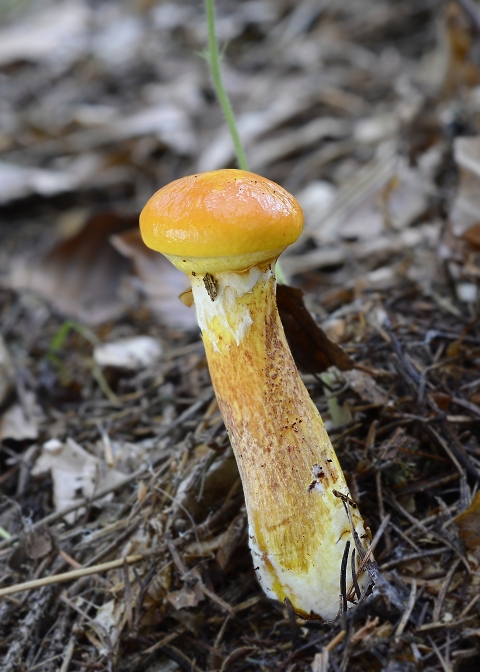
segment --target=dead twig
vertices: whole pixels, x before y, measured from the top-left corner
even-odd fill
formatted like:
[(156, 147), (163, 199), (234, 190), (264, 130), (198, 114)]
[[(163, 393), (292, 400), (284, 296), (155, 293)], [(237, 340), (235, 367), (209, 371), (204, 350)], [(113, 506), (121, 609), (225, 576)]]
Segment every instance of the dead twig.
[(13, 585), (0, 590), (0, 597), (4, 597), (10, 595), (31, 590), (33, 590), (73, 580), (114, 569), (121, 568), (125, 563), (129, 565), (139, 562), (147, 557), (147, 555), (132, 555), (121, 559), (101, 564), (64, 573), (48, 576), (44, 578)]
[(410, 592), (404, 611), (398, 624), (395, 631), (395, 639), (398, 641), (403, 633), (406, 626), (413, 610), (415, 604), (417, 593), (417, 584), (415, 580), (413, 580), (411, 585)]
[(435, 622), (440, 620), (440, 616), (443, 603), (446, 597), (450, 587), (450, 584), (461, 560), (459, 557), (453, 563), (448, 572), (443, 583), (442, 588), (436, 600), (432, 616), (432, 621)]

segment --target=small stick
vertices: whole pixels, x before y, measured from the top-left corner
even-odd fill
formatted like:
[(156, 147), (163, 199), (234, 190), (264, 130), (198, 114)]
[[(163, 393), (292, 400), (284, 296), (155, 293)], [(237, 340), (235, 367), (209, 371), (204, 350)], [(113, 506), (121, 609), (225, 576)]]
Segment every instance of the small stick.
[[(385, 513), (382, 488), (382, 482), (381, 480), (382, 472), (378, 470), (375, 476), (376, 482), (377, 496), (379, 508), (380, 520), (384, 520), (386, 516)], [(392, 549), (392, 542), (388, 529), (385, 532), (385, 543), (389, 553)]]
[(480, 593), (477, 593), (470, 601), (467, 606), (463, 609), (458, 618), (458, 620), (459, 620), (465, 617), (471, 609), (480, 598)]
[(129, 574), (128, 565), (125, 558), (121, 569), (122, 570), (125, 588), (124, 593), (124, 600), (127, 619), (128, 624), (130, 632), (133, 632), (133, 625), (132, 602), (132, 594)]
[(391, 492), (388, 496), (389, 501), (409, 522), (432, 538), (448, 546), (463, 563), (469, 575), (471, 574), (471, 568), (466, 558), (462, 555), (460, 550), (447, 537), (427, 528), (424, 522), (418, 520), (402, 507), (402, 506), (397, 500)]
[(451, 449), (446, 441), (441, 437), (439, 433), (435, 431), (432, 427), (428, 427), (429, 430), (438, 443), (449, 457), (452, 462), (461, 475), (463, 475), (464, 471), (462, 467), (457, 458)]
[(43, 578), (9, 586), (0, 590), (0, 598), (17, 593), (65, 582), (113, 569), (121, 568), (125, 563), (129, 565), (139, 562), (147, 556), (138, 554), (90, 567), (79, 569), (55, 575), (48, 576)]
[(357, 578), (356, 561), (355, 554), (356, 556), (356, 549), (354, 548), (352, 552), (351, 560), (351, 564), (352, 580), (354, 585), (355, 591), (357, 598), (357, 602), (361, 597), (361, 591), (358, 582)]
[(236, 617), (235, 616), (235, 612), (232, 606), (218, 595), (206, 587), (201, 578), (199, 573), (195, 572), (194, 577), (197, 578), (198, 583), (204, 595), (214, 602), (216, 604), (232, 618)]
[(460, 564), (460, 559), (456, 558), (453, 563), (448, 572), (445, 578), (440, 592), (435, 603), (432, 616), (432, 622), (437, 622), (440, 620), (441, 610), (446, 597), (450, 587), (451, 582), (459, 564)]
[(69, 665), (74, 653), (76, 641), (76, 637), (75, 634), (72, 634), (69, 641), (67, 648), (63, 655), (64, 655), (63, 661), (59, 672), (68, 672)]
[(331, 652), (336, 646), (342, 642), (345, 637), (346, 633), (346, 631), (345, 630), (341, 630), (324, 648), (329, 652)]
[(347, 540), (342, 560), (341, 567), (340, 581), (340, 585), (342, 604), (342, 613), (345, 614), (348, 608), (347, 603), (347, 596), (346, 583), (347, 575), (346, 577), (348, 559), (350, 547), (350, 542), (351, 541)]
[(292, 602), (290, 601), (288, 597), (285, 597), (284, 602), (286, 606), (288, 615), (290, 632), (292, 643), (292, 650), (294, 651), (298, 646), (298, 630), (296, 624), (296, 618), (295, 613)]
[(429, 635), (428, 638), (433, 649), (439, 661), (444, 672), (451, 672), (452, 668), (449, 662), (444, 659), (439, 649), (432, 638)]
[(409, 596), (407, 604), (395, 632), (395, 639), (397, 642), (400, 638), (405, 628), (410, 617), (415, 604), (417, 592), (417, 583), (415, 579), (413, 579)]
[(143, 658), (154, 653), (159, 649), (163, 647), (181, 635), (185, 632), (185, 627), (180, 627), (179, 629), (167, 635), (150, 647), (142, 652), (142, 656)]

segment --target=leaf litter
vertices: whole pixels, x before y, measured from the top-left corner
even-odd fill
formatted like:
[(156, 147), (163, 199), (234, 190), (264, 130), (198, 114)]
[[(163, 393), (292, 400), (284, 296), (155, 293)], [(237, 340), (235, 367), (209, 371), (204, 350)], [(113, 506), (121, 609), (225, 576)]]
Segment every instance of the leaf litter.
[[(265, 597), (256, 582), (249, 552), (241, 483), (214, 395), (193, 313), (177, 297), (187, 289), (183, 278), (138, 243), (137, 213), (149, 196), (166, 182), (194, 171), (234, 165), (234, 154), (200, 53), (205, 47), (205, 21), (200, 3), (88, 3), (78, 0), (61, 6), (47, 2), (6, 10), (1, 31), (0, 183), (0, 492), (0, 656), (3, 670), (214, 671), (477, 670), (480, 659), (479, 545), (480, 395), (479, 270), (479, 9), (476, 2), (329, 1), (218, 3), (218, 36), (229, 43), (222, 67), (251, 164), (289, 189), (304, 203), (307, 219), (304, 236), (284, 257), (283, 266), (294, 288), (278, 290), (283, 321), (307, 387), (326, 422), (350, 486), (371, 528), (380, 575), (374, 595), (335, 623), (309, 624)], [(28, 580), (36, 586), (17, 593)]]

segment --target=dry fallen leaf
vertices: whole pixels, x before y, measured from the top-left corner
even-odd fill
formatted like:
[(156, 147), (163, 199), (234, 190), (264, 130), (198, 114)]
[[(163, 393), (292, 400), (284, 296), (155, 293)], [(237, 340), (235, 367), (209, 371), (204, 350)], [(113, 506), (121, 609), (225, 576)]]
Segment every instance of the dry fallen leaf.
[(410, 452), (414, 452), (415, 440), (414, 438), (408, 435), (404, 428), (400, 427), (394, 431), (393, 435), (381, 443), (378, 447), (379, 459), (385, 462), (397, 460), (399, 456), (399, 450)]
[(72, 173), (65, 171), (53, 170), (20, 166), (4, 161), (0, 161), (0, 204), (6, 204), (12, 201), (36, 194), (48, 197), (54, 195), (75, 189), (78, 185), (77, 181)]
[(459, 169), (460, 177), (457, 196), (451, 209), (450, 218), (443, 230), (439, 254), (444, 261), (459, 301), (473, 304), (478, 300), (480, 271), (480, 256), (479, 252), (480, 240), (480, 196), (480, 136), (456, 138), (454, 145), (454, 157)]
[(336, 118), (320, 117), (292, 130), (278, 134), (273, 138), (257, 141), (252, 150), (251, 166), (253, 171), (259, 173), (264, 172), (267, 166), (274, 164), (306, 147), (310, 149), (326, 138), (342, 138), (347, 135), (349, 126), (343, 120)]
[(14, 366), (9, 353), (8, 349), (2, 336), (0, 334), (0, 407), (5, 403), (13, 391), (14, 388), (15, 372)]
[(469, 508), (454, 519), (460, 536), (467, 548), (471, 551), (480, 559), (480, 492), (477, 493), (472, 503)]
[(473, 137), (459, 137), (454, 142), (454, 157), (460, 173), (459, 188), (450, 216), (453, 233), (459, 237), (479, 221), (480, 205), (480, 136)]
[(323, 647), (323, 651), (316, 654), (312, 662), (311, 668), (313, 672), (328, 672), (330, 666), (329, 663), (329, 651), (327, 647)]
[(36, 402), (35, 394), (27, 391), (23, 396), (22, 403), (16, 403), (9, 407), (0, 418), (0, 440), (10, 439), (17, 441), (30, 441), (35, 440), (38, 436), (38, 421), (41, 416), (41, 412)]
[(122, 600), (109, 600), (101, 605), (97, 610), (94, 619), (95, 624), (96, 624), (102, 628), (107, 636), (112, 647), (115, 645), (121, 633), (125, 614), (125, 602)]
[(371, 375), (366, 372), (357, 370), (343, 372), (343, 376), (350, 386), (360, 397), (364, 402), (372, 404), (385, 405), (388, 403), (388, 399), (382, 389), (377, 384)]
[(119, 252), (133, 261), (135, 270), (140, 280), (142, 289), (145, 293), (152, 310), (163, 324), (170, 327), (188, 330), (198, 328), (195, 310), (187, 307), (178, 297), (188, 289), (190, 284), (186, 275), (177, 269), (162, 255), (146, 247), (141, 238), (138, 226), (136, 228), (111, 237), (111, 242)]
[(480, 77), (478, 64), (475, 60), (474, 48), (477, 40), (477, 36), (468, 15), (458, 2), (448, 2), (443, 10), (444, 33), (443, 37), (446, 60), (445, 76), (442, 89), (443, 95), (451, 95), (463, 87), (470, 87), (478, 84)]
[(107, 119), (105, 123), (97, 127), (84, 129), (71, 134), (68, 138), (69, 147), (79, 152), (97, 149), (107, 145), (115, 146), (134, 138), (149, 136), (154, 136), (163, 144), (179, 154), (188, 155), (194, 152), (196, 141), (188, 116), (180, 107), (165, 103), (143, 109), (128, 117), (113, 120)]
[(310, 221), (308, 228), (308, 233), (321, 248), (328, 244), (337, 242), (339, 238), (357, 238), (370, 241), (381, 233), (384, 227), (384, 221), (385, 217), (379, 202), (381, 194), (398, 169), (398, 158), (396, 150), (389, 140), (380, 145), (375, 157), (343, 183), (337, 192), (328, 210), (321, 216), (317, 216), (316, 221)]
[(131, 370), (134, 371), (151, 366), (159, 360), (162, 354), (162, 347), (160, 342), (155, 338), (147, 336), (138, 336), (119, 340), (114, 342), (104, 343), (95, 347), (93, 355), (96, 363), (100, 366)]
[(475, 0), (454, 1), (445, 2), (443, 8), (439, 5), (436, 14), (437, 18), (436, 25), (437, 38), (435, 48), (424, 57), (417, 75), (420, 85), (430, 93), (429, 103), (432, 108), (441, 99), (447, 99), (477, 84), (479, 80), (479, 70), (476, 50), (477, 40), (477, 32), (475, 28), (475, 22), (466, 10), (470, 8), (471, 12), (476, 13), (477, 7)]
[[(480, 223), (476, 223), (464, 232), (462, 237), (471, 245), (476, 248), (480, 248)], [(480, 218), (480, 211), (479, 216)]]
[(201, 588), (197, 581), (191, 586), (185, 585), (182, 589), (171, 592), (166, 596), (167, 601), (177, 610), (185, 608), (197, 606), (199, 602), (205, 599)]
[[(124, 475), (113, 468), (106, 468), (99, 459), (88, 453), (77, 443), (69, 437), (64, 443), (54, 438), (44, 444), (42, 453), (36, 462), (31, 472), (34, 477), (47, 472), (51, 472), (54, 486), (54, 500), (56, 512), (60, 511), (86, 498), (92, 497), (95, 492), (115, 485), (124, 479)], [(86, 511), (83, 507), (66, 515), (67, 522), (72, 523)], [(107, 495), (103, 498), (95, 501), (96, 507), (111, 499), (113, 495)]]
[(22, 61), (30, 61), (36, 64), (43, 60), (67, 67), (88, 48), (88, 28), (91, 17), (87, 3), (71, 1), (50, 7), (40, 12), (28, 13), (29, 18), (13, 27), (7, 25), (0, 33), (0, 66)]
[(368, 614), (366, 623), (357, 630), (353, 635), (351, 639), (351, 645), (353, 646), (357, 644), (362, 642), (369, 637), (374, 633), (379, 623), (379, 617), (371, 618)]
[[(185, 515), (185, 511), (189, 511), (193, 518), (197, 520), (207, 515), (218, 502), (224, 500), (239, 479), (237, 464), (230, 448), (219, 454), (205, 446), (207, 453), (198, 455), (197, 459), (190, 461), (187, 472), (178, 486), (175, 504), (175, 515), (181, 517)], [(202, 446), (198, 446), (196, 452), (199, 453)]]
[(299, 369), (306, 373), (320, 373), (326, 370), (331, 366), (335, 366), (342, 372), (353, 368), (354, 363), (338, 344), (331, 341), (319, 327), (305, 306), (303, 300), (303, 293), (300, 289), (284, 285), (277, 285), (277, 301), (278, 309), (282, 323), (292, 354)]
[(61, 313), (90, 325), (95, 325), (117, 316), (123, 309), (119, 288), (123, 277), (130, 265), (129, 261), (110, 244), (110, 236), (137, 225), (137, 217), (120, 216), (110, 211), (92, 216), (85, 223), (81, 231), (65, 240), (61, 240), (44, 256), (38, 261), (24, 260), (16, 266), (11, 283), (17, 288), (28, 288), (41, 294)]
[[(312, 104), (311, 94), (304, 91), (296, 90), (294, 96), (290, 91), (285, 96), (279, 82), (264, 82), (263, 89), (267, 84), (273, 94), (268, 98), (269, 102), (263, 107), (257, 107), (258, 111), (240, 114), (237, 119), (237, 125), (240, 136), (247, 147), (256, 143), (260, 137), (272, 132), (276, 128), (286, 123), (290, 118), (294, 117)], [(218, 169), (227, 165), (234, 159), (234, 147), (227, 125), (216, 130), (215, 134), (198, 158), (196, 170), (202, 172)]]
[(232, 521), (222, 538), (220, 547), (216, 555), (216, 559), (220, 567), (223, 569), (227, 566), (234, 553), (242, 542), (246, 541), (247, 529), (247, 520), (245, 512), (241, 512)]
[(52, 552), (55, 548), (55, 541), (48, 527), (42, 526), (34, 529), (28, 522), (20, 535), (18, 543), (15, 547), (8, 560), (9, 567), (17, 571), (26, 572), (31, 568), (35, 561), (43, 558)]
[(305, 216), (305, 230), (304, 235), (309, 233), (310, 229), (314, 229), (317, 222), (327, 215), (334, 202), (336, 196), (337, 190), (333, 184), (325, 181), (316, 180), (311, 182), (300, 192), (295, 195), (301, 206)]

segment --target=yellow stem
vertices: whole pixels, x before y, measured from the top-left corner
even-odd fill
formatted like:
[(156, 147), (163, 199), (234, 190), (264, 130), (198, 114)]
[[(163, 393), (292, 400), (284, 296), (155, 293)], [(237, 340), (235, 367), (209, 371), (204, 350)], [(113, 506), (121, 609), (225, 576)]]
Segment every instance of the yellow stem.
[[(243, 485), (249, 522), (250, 545), (258, 578), (267, 595), (281, 600), (290, 599), (297, 613), (310, 618), (334, 619), (339, 609), (341, 564), (347, 541), (354, 547), (353, 532), (339, 494), (351, 497), (344, 476), (321, 418), (300, 377), (289, 349), (277, 311), (275, 296), (275, 277), (268, 266), (262, 269), (255, 266), (245, 273), (223, 272), (214, 277), (215, 294), (213, 299), (201, 275), (192, 276), (192, 286), (213, 384), (235, 454)], [(358, 509), (352, 508), (352, 521), (365, 549), (367, 536)], [(358, 579), (362, 590), (368, 585), (369, 579), (364, 572)], [(347, 580), (351, 582), (351, 570), (348, 562)]]

